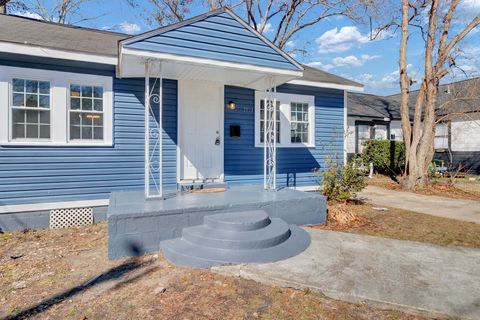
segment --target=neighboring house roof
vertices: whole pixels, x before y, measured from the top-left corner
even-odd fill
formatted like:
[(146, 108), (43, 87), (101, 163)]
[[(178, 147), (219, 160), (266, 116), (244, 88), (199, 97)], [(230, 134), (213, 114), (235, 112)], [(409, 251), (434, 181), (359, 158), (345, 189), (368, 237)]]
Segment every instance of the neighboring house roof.
[[(480, 112), (480, 77), (469, 79), (442, 85), (440, 85), (436, 103), (437, 107), (436, 114), (440, 116), (465, 113)], [(347, 107), (348, 109), (348, 116), (352, 116), (376, 118), (390, 118), (390, 120), (400, 120), (400, 104), (401, 94), (396, 94), (388, 96), (379, 96), (368, 94), (352, 93), (348, 93)], [(418, 90), (410, 92), (409, 100), (410, 110), (410, 117), (413, 118), (414, 107), (418, 94)]]
[[(480, 112), (480, 77), (475, 77), (477, 78), (468, 79), (441, 85), (439, 87), (436, 104), (436, 113), (441, 116), (449, 114), (462, 113)], [(410, 91), (409, 102), (412, 114), (419, 90)], [(401, 96), (400, 94), (394, 94), (385, 98), (391, 98), (399, 100)]]
[(118, 33), (49, 22), (30, 18), (0, 14), (0, 41), (35, 46), (86, 53), (113, 56), (117, 56), (118, 46), (118, 41), (129, 37), (129, 35)]
[(321, 82), (332, 83), (341, 85), (345, 85), (357, 87), (363, 87), (363, 84), (329, 73), (307, 65), (303, 65), (304, 69), (303, 76), (300, 80), (306, 81)]
[(348, 116), (366, 117), (383, 119), (388, 118), (391, 120), (397, 120), (401, 119), (399, 110), (400, 104), (397, 99), (390, 97), (383, 97), (370, 94), (354, 93), (348, 93), (347, 100), (347, 112)]
[[(114, 32), (74, 26), (45, 21), (21, 16), (0, 14), (0, 42), (4, 42), (25, 45), (85, 53), (117, 57), (118, 53), (118, 43), (120, 41), (136, 37), (130, 35)], [(298, 79), (306, 82), (329, 83), (342, 86), (350, 86), (359, 88), (363, 88), (363, 85), (345, 78), (308, 66), (302, 65), (304, 69), (303, 76)], [(164, 28), (171, 29), (171, 25)]]

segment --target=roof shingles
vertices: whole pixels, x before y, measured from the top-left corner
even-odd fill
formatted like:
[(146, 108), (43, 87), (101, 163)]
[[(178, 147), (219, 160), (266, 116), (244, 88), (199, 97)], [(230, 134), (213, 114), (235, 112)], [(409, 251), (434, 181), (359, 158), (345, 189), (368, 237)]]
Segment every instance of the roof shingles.
[(119, 41), (129, 37), (128, 35), (100, 30), (58, 24), (22, 17), (7, 15), (0, 15), (0, 41), (45, 47), (55, 49), (111, 56), (116, 56), (118, 50), (117, 46)]

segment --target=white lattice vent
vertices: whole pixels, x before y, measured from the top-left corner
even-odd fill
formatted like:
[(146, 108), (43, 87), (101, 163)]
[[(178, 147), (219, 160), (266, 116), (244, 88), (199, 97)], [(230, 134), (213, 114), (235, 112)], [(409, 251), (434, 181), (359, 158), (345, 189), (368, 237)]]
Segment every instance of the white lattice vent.
[(89, 207), (85, 208), (79, 208), (59, 209), (55, 209), (50, 211), (50, 229), (68, 228), (70, 227), (93, 224), (93, 208)]

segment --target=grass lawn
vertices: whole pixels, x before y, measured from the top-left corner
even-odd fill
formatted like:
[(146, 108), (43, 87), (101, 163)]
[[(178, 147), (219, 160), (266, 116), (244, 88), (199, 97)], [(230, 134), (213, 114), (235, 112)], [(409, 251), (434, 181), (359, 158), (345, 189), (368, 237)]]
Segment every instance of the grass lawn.
[[(0, 318), (19, 314), (23, 317), (66, 319), (355, 319), (429, 319), (390, 309), (383, 309), (366, 304), (354, 304), (333, 300), (312, 292), (261, 285), (255, 282), (235, 277), (229, 277), (213, 273), (207, 270), (198, 270), (170, 265), (160, 254), (146, 255), (140, 258), (109, 261), (106, 256), (106, 223), (93, 226), (62, 230), (15, 232), (0, 234)], [(479, 246), (479, 237), (470, 240), (472, 246)], [(388, 235), (389, 231), (380, 228), (378, 232)], [(368, 228), (356, 231), (369, 233)], [(459, 240), (448, 240), (457, 245)], [(439, 236), (430, 236), (439, 241)], [(389, 220), (386, 224), (394, 222)]]
[(480, 224), (433, 216), (395, 208), (388, 208), (388, 211), (380, 211), (374, 210), (375, 205), (365, 204), (350, 204), (346, 205), (329, 203), (329, 211), (342, 210), (346, 210), (359, 218), (351, 223), (342, 225), (335, 223), (330, 223), (325, 226), (316, 226), (315, 228), (325, 229), (390, 238), (403, 240), (407, 240), (431, 243), (446, 246), (460, 246), (476, 248), (480, 248)]

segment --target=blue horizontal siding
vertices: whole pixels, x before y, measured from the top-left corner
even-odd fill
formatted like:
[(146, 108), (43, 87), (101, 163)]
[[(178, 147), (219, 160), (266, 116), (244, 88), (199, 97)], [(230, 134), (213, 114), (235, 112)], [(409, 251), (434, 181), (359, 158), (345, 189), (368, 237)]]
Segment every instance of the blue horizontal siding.
[[(330, 157), (343, 158), (343, 91), (285, 84), (277, 88), (277, 92), (309, 95), (315, 96), (315, 148), (277, 148), (277, 186), (291, 186), (314, 185), (318, 184), (318, 179), (313, 173), (313, 169), (324, 168), (326, 159)], [(254, 120), (255, 94), (254, 90), (230, 86), (225, 86), (225, 103), (231, 100), (235, 101), (238, 107), (234, 110), (225, 110), (225, 150), (224, 154), (225, 160), (225, 181), (232, 185), (253, 184), (263, 184), (263, 148), (256, 148), (254, 138)], [(230, 125), (241, 125), (241, 138), (231, 138), (229, 135)]]
[(265, 67), (277, 68), (291, 70), (299, 70), (298, 67), (274, 49), (257, 35), (252, 32), (227, 13), (225, 12), (209, 16), (202, 19), (150, 37), (125, 44), (126, 48), (138, 49), (143, 50), (224, 61), (238, 63), (250, 64)]
[[(144, 79), (115, 79), (113, 67), (106, 68), (88, 64), (67, 66), (62, 63), (56, 64), (53, 60), (46, 63), (32, 62), (22, 59), (12, 61), (0, 55), (0, 64), (12, 66), (113, 76), (114, 102), (114, 146), (81, 147), (23, 146), (0, 146), (0, 205), (80, 200), (107, 199), (112, 191), (143, 190), (144, 182)], [(163, 83), (163, 159), (164, 189), (172, 189), (176, 187), (177, 96), (177, 81), (165, 79)]]

